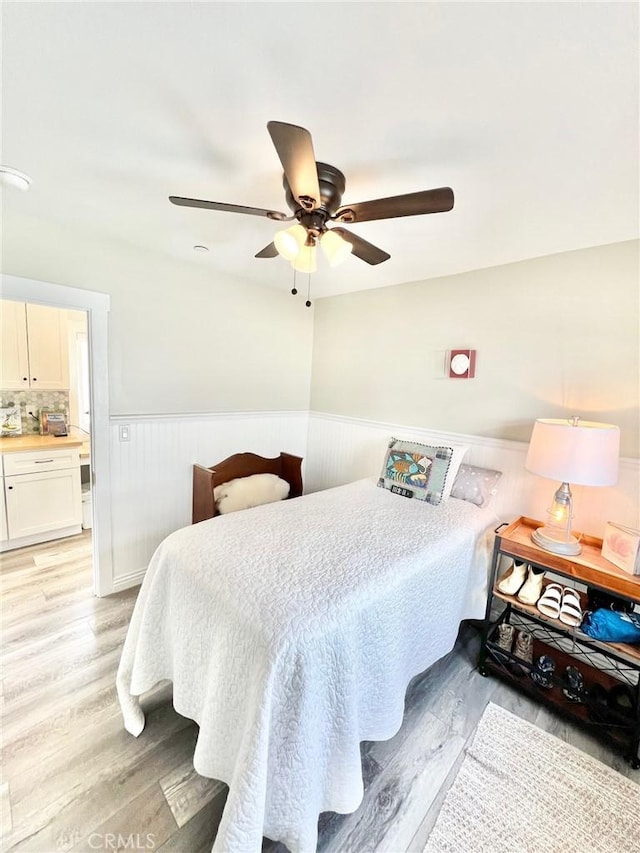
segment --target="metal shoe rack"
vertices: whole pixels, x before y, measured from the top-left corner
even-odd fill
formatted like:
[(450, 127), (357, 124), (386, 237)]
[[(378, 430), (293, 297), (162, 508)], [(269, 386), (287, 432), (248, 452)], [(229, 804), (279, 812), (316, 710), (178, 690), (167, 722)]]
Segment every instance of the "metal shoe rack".
[[(530, 534), (542, 523), (522, 517), (505, 528), (497, 528), (478, 671), (483, 675), (492, 674), (506, 680), (526, 694), (578, 723), (622, 753), (634, 769), (640, 768), (640, 645), (597, 642), (579, 630), (540, 613), (536, 607), (523, 604), (514, 596), (505, 595), (496, 588), (501, 557), (520, 559), (548, 573), (544, 582), (554, 581), (576, 589), (581, 596), (582, 610), (586, 611), (587, 587), (596, 588), (640, 605), (640, 577), (631, 577), (601, 557), (601, 540), (586, 536), (582, 537), (583, 551), (579, 557), (565, 557), (543, 551), (531, 541)], [(524, 631), (533, 637), (533, 664), (498, 646), (498, 626), (502, 624), (511, 624), (516, 631)], [(574, 702), (563, 693), (563, 674), (568, 666), (576, 667), (582, 674), (586, 689), (583, 702)], [(540, 655), (548, 655), (556, 662), (552, 687), (539, 687), (529, 675)], [(633, 706), (628, 713), (609, 706), (601, 700), (614, 686), (627, 684), (633, 698)], [(603, 690), (592, 690), (596, 684)]]

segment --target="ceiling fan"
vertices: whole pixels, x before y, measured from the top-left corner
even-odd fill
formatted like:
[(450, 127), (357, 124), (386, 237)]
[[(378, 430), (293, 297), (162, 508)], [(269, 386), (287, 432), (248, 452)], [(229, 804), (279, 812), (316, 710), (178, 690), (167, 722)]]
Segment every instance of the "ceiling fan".
[(298, 220), (295, 225), (275, 234), (274, 241), (256, 254), (255, 258), (272, 258), (280, 254), (290, 261), (295, 270), (312, 273), (316, 268), (316, 248), (318, 244), (322, 247), (331, 265), (335, 266), (351, 253), (373, 266), (391, 258), (388, 253), (342, 227), (328, 228), (328, 222), (353, 224), (369, 221), (450, 211), (455, 203), (452, 188), (445, 187), (342, 206), (342, 198), (346, 184), (344, 174), (335, 167), (321, 162), (316, 162), (311, 135), (305, 128), (283, 122), (269, 121), (267, 127), (284, 171), (283, 183), (286, 202), (293, 214), (259, 208), (173, 196), (168, 198), (175, 205), (261, 216), (280, 222)]

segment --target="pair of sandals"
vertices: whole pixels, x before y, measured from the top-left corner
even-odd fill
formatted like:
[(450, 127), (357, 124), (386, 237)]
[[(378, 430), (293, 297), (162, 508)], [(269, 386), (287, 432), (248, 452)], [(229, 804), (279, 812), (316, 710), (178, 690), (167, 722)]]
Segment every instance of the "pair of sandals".
[(557, 620), (571, 627), (579, 627), (583, 620), (583, 615), (579, 593), (574, 588), (564, 587), (557, 583), (553, 582), (547, 585), (537, 604), (537, 609), (544, 615)]

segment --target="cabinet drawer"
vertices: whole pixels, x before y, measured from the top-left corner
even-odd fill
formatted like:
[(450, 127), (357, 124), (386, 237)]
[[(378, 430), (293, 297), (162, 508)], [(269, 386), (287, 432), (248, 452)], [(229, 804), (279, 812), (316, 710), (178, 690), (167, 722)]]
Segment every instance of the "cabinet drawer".
[(4, 454), (3, 464), (5, 476), (21, 474), (39, 473), (45, 471), (52, 471), (80, 467), (79, 447), (71, 447), (57, 450), (11, 453)]

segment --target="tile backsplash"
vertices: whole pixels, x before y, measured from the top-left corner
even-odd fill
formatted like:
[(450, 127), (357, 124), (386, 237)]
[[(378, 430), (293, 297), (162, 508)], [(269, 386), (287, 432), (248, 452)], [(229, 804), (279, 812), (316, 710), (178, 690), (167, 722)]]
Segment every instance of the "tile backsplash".
[(0, 408), (5, 408), (14, 405), (20, 408), (22, 425), (22, 433), (39, 433), (39, 423), (38, 418), (40, 409), (44, 408), (65, 413), (65, 418), (68, 424), (69, 418), (69, 392), (63, 390), (37, 391), (27, 390), (0, 390)]

